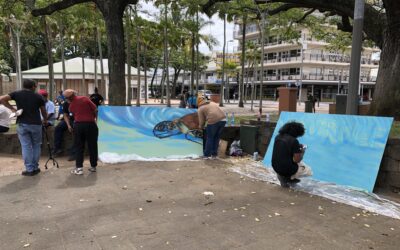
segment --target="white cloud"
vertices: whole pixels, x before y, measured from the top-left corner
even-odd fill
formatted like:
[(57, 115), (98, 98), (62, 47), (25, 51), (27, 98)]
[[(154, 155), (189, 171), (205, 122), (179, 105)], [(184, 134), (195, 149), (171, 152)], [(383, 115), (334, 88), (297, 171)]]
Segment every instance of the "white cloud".
[[(214, 24), (205, 27), (200, 31), (204, 34), (214, 36), (218, 40), (219, 44), (213, 47), (213, 51), (222, 51), (223, 47), (223, 40), (224, 36), (223, 21), (217, 16), (219, 15), (215, 15), (210, 19)], [(151, 14), (152, 16), (145, 14), (140, 14), (145, 18), (154, 20), (153, 15), (159, 15), (160, 11), (151, 2), (147, 3), (143, 1), (140, 5), (140, 9), (147, 12)], [(232, 23), (226, 23), (226, 41), (233, 40), (234, 24)], [(210, 53), (210, 50), (204, 42), (199, 45), (199, 50), (203, 53)], [(233, 48), (238, 46), (238, 42), (235, 40), (232, 47), (232, 43), (229, 43), (229, 51), (232, 52)], [(209, 19), (207, 16), (203, 15), (203, 19)]]

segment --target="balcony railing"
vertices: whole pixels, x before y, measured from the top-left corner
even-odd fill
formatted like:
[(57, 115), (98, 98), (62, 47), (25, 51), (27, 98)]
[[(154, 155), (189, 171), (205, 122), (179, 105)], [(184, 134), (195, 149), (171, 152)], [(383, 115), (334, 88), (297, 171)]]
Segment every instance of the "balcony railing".
[[(304, 74), (303, 76), (303, 80), (308, 80), (327, 81), (339, 81), (341, 77), (337, 75), (329, 74), (315, 74), (311, 73), (309, 74)], [(269, 76), (264, 76), (264, 81), (287, 81), (300, 80), (302, 76), (298, 75), (267, 75)], [(363, 76), (359, 79), (363, 82), (374, 82), (374, 78), (372, 77)], [(245, 82), (250, 81), (248, 82), (256, 81), (260, 81), (261, 77), (260, 76), (256, 77), (251, 77), (247, 78), (245, 75)], [(344, 75), (341, 80), (343, 82), (347, 82), (349, 81), (349, 77), (348, 75)]]
[[(304, 62), (313, 61), (325, 62), (334, 63), (350, 63), (351, 59), (349, 56), (339, 55), (315, 54), (317, 53), (304, 53), (303, 56), (303, 60)], [(277, 56), (276, 58), (270, 59), (265, 59), (264, 62), (269, 63), (290, 62), (301, 62), (301, 57), (300, 55), (298, 56)], [(362, 58), (361, 60), (361, 64), (366, 65), (376, 65), (375, 61), (368, 58)]]

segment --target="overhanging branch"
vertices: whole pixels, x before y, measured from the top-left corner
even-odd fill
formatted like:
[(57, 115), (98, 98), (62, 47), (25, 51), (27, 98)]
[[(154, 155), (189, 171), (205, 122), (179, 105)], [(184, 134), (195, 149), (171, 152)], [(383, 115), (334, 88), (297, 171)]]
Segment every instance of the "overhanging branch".
[(295, 21), (297, 23), (299, 23), (303, 21), (310, 15), (316, 11), (316, 9), (311, 9), (306, 12), (304, 14), (301, 18)]
[(350, 22), (350, 20), (348, 16), (341, 16), (341, 23), (338, 23), (337, 26), (339, 30), (346, 32), (352, 32), (353, 28)]
[(32, 10), (32, 15), (35, 16), (50, 15), (55, 12), (61, 10), (66, 9), (74, 5), (87, 2), (92, 2), (89, 0), (63, 0), (49, 5), (48, 6), (43, 8), (37, 9)]

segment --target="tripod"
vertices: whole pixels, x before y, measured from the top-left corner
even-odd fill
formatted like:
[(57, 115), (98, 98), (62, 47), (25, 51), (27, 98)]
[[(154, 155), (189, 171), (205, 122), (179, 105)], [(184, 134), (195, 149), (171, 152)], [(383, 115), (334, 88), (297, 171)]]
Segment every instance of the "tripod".
[(54, 158), (52, 150), (48, 136), (47, 129), (44, 125), (43, 127), (43, 131), (45, 135), (46, 140), (49, 153), (49, 157), (46, 162), (45, 165), (45, 169), (48, 169), (48, 165), (49, 161), (52, 161), (54, 167), (55, 165), (58, 169), (59, 167), (59, 165), (56, 159)]

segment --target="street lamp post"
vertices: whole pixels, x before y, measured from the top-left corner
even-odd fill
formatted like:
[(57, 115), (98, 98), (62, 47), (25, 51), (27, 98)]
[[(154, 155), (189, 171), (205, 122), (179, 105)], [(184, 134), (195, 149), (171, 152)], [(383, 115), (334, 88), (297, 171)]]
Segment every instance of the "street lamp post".
[(358, 112), (358, 95), (360, 80), (360, 73), (361, 57), (363, 28), (364, 18), (365, 0), (356, 0), (355, 2), (354, 17), (352, 45), (351, 62), (350, 69), (349, 90), (347, 99), (346, 114), (352, 115), (356, 115)]

